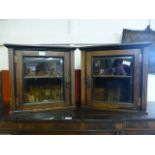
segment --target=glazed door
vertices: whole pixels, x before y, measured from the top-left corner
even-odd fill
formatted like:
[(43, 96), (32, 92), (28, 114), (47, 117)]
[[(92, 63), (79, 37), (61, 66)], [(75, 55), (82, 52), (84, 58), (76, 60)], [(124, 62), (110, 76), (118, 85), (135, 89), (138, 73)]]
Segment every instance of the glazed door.
[(89, 106), (91, 106), (99, 108), (106, 108), (123, 109), (121, 108), (129, 109), (133, 109), (137, 110), (138, 109), (139, 101), (139, 94), (140, 96), (139, 88), (140, 82), (139, 84), (140, 74), (140, 57), (139, 51), (135, 49), (136, 50), (123, 50), (105, 51), (87, 52), (86, 57), (86, 101)]
[(70, 71), (69, 62), (70, 64), (69, 56), (70, 52), (36, 51), (17, 51), (16, 54), (17, 61), (16, 66), (16, 90), (17, 95), (16, 102), (17, 109), (21, 110), (26, 109), (26, 110), (45, 108), (55, 108), (69, 106), (70, 104)]

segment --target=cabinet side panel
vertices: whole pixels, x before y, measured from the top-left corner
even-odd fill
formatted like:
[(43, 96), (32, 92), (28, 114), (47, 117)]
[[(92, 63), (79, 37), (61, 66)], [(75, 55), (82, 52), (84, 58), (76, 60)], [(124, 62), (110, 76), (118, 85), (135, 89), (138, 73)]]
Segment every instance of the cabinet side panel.
[(14, 64), (14, 50), (11, 48), (9, 48), (9, 70), (10, 84), (10, 110), (13, 111), (15, 110), (15, 82), (14, 71), (15, 73)]
[(86, 95), (85, 92), (86, 94), (85, 89), (85, 81), (86, 75), (85, 74), (85, 70), (86, 64), (85, 66), (86, 62), (86, 56), (84, 51), (82, 51), (81, 54), (81, 106), (85, 106), (86, 102), (85, 104), (85, 99)]
[(73, 50), (70, 54), (70, 61), (71, 65), (70, 63), (71, 76), (71, 80), (70, 78), (71, 82), (71, 105), (73, 105), (74, 107), (75, 103), (75, 70), (74, 61), (75, 63), (74, 58), (74, 52)]
[(23, 65), (22, 59), (22, 55), (20, 51), (18, 51), (17, 53), (16, 51), (16, 56), (18, 60), (18, 62), (15, 67), (17, 71), (16, 74), (16, 81), (17, 85), (16, 86), (17, 92), (18, 96), (17, 94), (15, 101), (16, 99), (16, 104), (18, 107), (19, 103), (22, 104), (23, 102), (23, 95), (24, 97), (23, 90), (23, 85), (22, 78), (23, 74), (22, 76), (23, 72), (22, 63)]
[(148, 53), (150, 49), (151, 48), (147, 47), (143, 49), (143, 57), (142, 72), (142, 111), (146, 111), (147, 99), (147, 90), (148, 76)]
[(70, 72), (71, 74), (70, 69), (70, 53), (66, 52), (68, 53), (65, 53), (65, 55), (64, 60), (65, 58), (64, 63), (64, 71), (65, 85), (65, 102), (66, 106), (72, 105), (71, 104), (71, 91), (70, 93), (71, 89), (70, 91), (71, 86), (70, 88), (71, 83), (70, 82), (71, 79), (70, 74), (71, 76)]
[(140, 51), (141, 53), (140, 49), (136, 50), (135, 48), (134, 52), (135, 52), (134, 58), (135, 56), (134, 62), (135, 60), (134, 65), (134, 110), (138, 110), (139, 103), (140, 91), (139, 87), (140, 73), (140, 62), (141, 64), (140, 60), (141, 62), (140, 58), (141, 56)]
[(87, 105), (92, 106), (93, 101), (92, 100), (92, 84), (93, 86), (92, 81), (93, 83), (92, 78), (92, 58), (93, 60), (92, 53), (94, 52), (87, 52), (86, 60), (87, 58), (86, 62), (87, 60), (86, 67), (87, 67), (86, 70), (87, 70), (86, 73), (86, 88), (87, 86), (86, 91), (86, 101)]

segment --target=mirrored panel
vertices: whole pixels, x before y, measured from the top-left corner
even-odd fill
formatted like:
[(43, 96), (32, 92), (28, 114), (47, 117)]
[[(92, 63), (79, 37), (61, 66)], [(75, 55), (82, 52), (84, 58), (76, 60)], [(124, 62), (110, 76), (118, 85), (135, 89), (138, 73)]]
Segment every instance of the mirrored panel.
[(64, 59), (59, 57), (60, 58), (52, 57), (23, 57), (23, 77), (24, 85), (23, 83), (24, 90), (24, 94), (23, 99), (25, 104), (36, 103), (36, 104), (40, 103), (44, 103), (61, 102), (64, 100)]
[(92, 99), (97, 102), (108, 103), (113, 103), (124, 104), (133, 103), (133, 56), (116, 56), (108, 57), (104, 56), (106, 57), (93, 57), (92, 62), (92, 71), (93, 69), (92, 76), (92, 82), (93, 80), (92, 87), (93, 85), (92, 94)]

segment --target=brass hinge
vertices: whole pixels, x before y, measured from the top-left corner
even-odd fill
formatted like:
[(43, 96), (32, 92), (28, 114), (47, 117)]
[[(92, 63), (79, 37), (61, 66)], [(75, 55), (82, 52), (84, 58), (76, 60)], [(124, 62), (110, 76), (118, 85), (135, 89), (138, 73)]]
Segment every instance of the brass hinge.
[(14, 58), (14, 62), (17, 63), (18, 63), (18, 58), (15, 54)]

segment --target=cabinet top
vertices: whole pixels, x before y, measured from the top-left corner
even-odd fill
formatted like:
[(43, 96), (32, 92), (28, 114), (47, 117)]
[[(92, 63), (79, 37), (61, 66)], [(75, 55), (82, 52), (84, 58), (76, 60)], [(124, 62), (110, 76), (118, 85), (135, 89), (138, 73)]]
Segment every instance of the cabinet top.
[(49, 50), (64, 51), (69, 51), (77, 49), (75, 47), (71, 47), (66, 45), (67, 46), (57, 45), (53, 45), (49, 44), (51, 45), (43, 44), (4, 44), (4, 46), (8, 48), (12, 48), (16, 50)]
[(145, 42), (143, 43), (133, 43), (125, 44), (127, 43), (123, 44), (104, 44), (94, 45), (82, 46), (78, 46), (72, 47), (68, 45), (64, 46), (66, 45), (61, 46), (63, 45), (56, 45), (48, 44), (50, 45), (44, 44), (4, 44), (4, 46), (8, 48), (12, 48), (16, 50), (48, 50), (65, 51), (71, 51), (77, 49), (77, 48), (85, 51), (100, 50), (107, 50), (124, 49), (143, 48), (148, 46), (151, 45), (151, 42)]
[(81, 47), (80, 49), (84, 51), (88, 51), (101, 50), (113, 50), (128, 49), (139, 49), (144, 48), (151, 45), (151, 42), (144, 42), (142, 43), (130, 43), (116, 44), (99, 45), (93, 46), (89, 46)]

